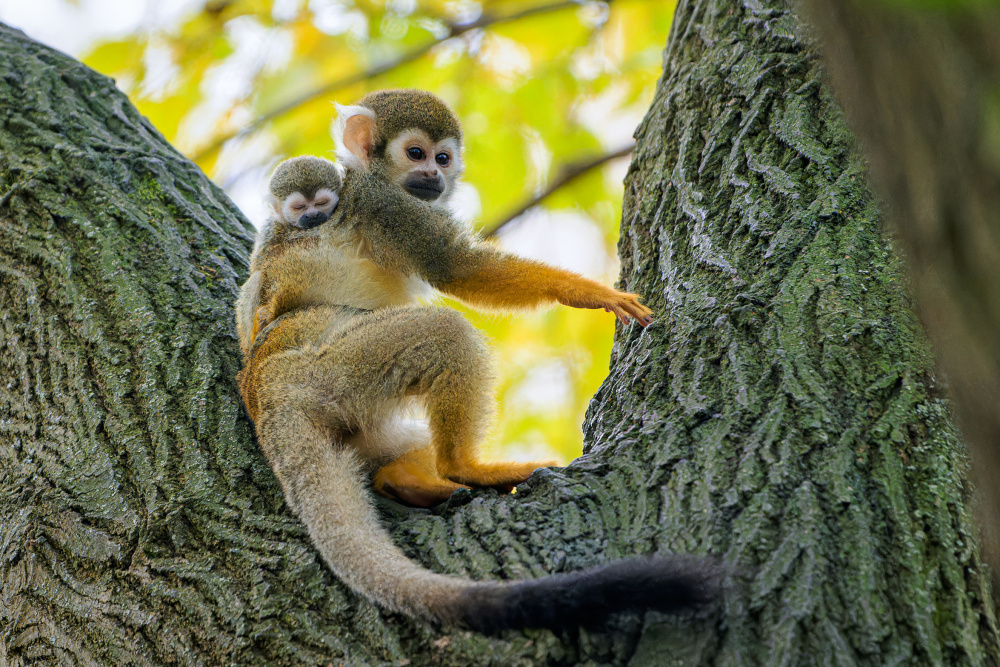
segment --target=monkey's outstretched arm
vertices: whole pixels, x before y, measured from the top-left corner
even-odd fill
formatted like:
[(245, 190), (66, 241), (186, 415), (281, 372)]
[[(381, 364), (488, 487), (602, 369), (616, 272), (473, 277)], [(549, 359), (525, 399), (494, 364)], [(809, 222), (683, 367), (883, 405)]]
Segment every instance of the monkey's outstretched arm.
[(638, 301), (639, 295), (624, 293), (569, 271), (517, 256), (483, 244), (475, 244), (457, 253), (453, 271), (449, 278), (434, 286), (472, 305), (495, 309), (519, 309), (554, 302), (577, 308), (602, 308), (615, 314), (626, 325), (632, 318), (644, 327), (652, 321), (652, 311)]
[(640, 303), (637, 295), (621, 292), (571, 272), (511, 254), (478, 240), (446, 213), (429, 206), (388, 183), (377, 175), (353, 173), (346, 182), (343, 199), (351, 204), (376, 262), (385, 267), (418, 274), (434, 287), (474, 306), (501, 310), (522, 309), (556, 302), (576, 308), (604, 308), (626, 323), (633, 319), (643, 327), (652, 322), (651, 310)]

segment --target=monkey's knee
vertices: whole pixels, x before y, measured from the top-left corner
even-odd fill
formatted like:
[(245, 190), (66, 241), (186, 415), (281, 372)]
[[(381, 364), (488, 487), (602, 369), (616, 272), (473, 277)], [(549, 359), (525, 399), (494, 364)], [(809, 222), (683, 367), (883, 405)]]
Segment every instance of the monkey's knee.
[(494, 374), (491, 354), (483, 334), (459, 313), (449, 309), (435, 309), (426, 317), (427, 329), (427, 339), (425, 344), (434, 346), (441, 361), (440, 367), (459, 379), (465, 379), (478, 387), (491, 388), (494, 381)]
[(477, 329), (460, 313), (451, 309), (441, 308), (435, 308), (426, 310), (423, 318), (427, 337), (435, 340), (444, 345), (451, 347), (450, 352), (456, 355), (464, 355), (489, 359), (489, 350), (482, 333)]

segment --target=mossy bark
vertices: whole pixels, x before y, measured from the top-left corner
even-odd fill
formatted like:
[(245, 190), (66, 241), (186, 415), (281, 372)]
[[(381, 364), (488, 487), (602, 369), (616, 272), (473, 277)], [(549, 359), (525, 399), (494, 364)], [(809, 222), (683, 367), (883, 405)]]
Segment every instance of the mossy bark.
[(628, 180), (620, 249), (629, 287), (648, 296), (661, 318), (645, 335), (632, 331), (617, 342), (611, 378), (597, 397), (587, 424), (594, 453), (640, 473), (650, 491), (659, 489), (657, 547), (665, 549), (707, 549), (741, 569), (747, 580), (725, 600), (725, 629), (697, 649), (688, 664), (994, 664), (997, 660), (997, 630), (968, 505), (964, 451), (949, 418), (948, 405), (935, 379), (932, 352), (913, 313), (900, 258), (880, 224), (880, 215), (841, 113), (825, 86), (815, 47), (784, 1), (684, 2), (677, 10), (656, 100), (639, 131), (638, 148)]
[(385, 520), (410, 555), (435, 570), (485, 578), (538, 576), (656, 550), (718, 554), (735, 569), (719, 609), (708, 618), (623, 617), (601, 632), (515, 632), (496, 639), (433, 627), (384, 612), (350, 594), (321, 563), (251, 438), (233, 383), (239, 361), (230, 308), (250, 249), (250, 227), (219, 191), (140, 117), (107, 79), (11, 30), (0, 27), (0, 56), (8, 65), (0, 86), (0, 424), (0, 664), (372, 664), (450, 665), (617, 664), (984, 664), (997, 661), (999, 640), (966, 500), (964, 455), (931, 372), (931, 353), (910, 308), (898, 258), (884, 233), (839, 112), (821, 83), (815, 52), (782, 2), (701, 2), (680, 5), (653, 107), (639, 131), (639, 147), (628, 179), (621, 244), (624, 285), (645, 295), (660, 317), (650, 328), (620, 330), (610, 375), (587, 417), (587, 454), (566, 469), (541, 471), (513, 497), (463, 492), (429, 513), (384, 502)]
[(895, 234), (901, 239), (913, 277), (920, 315), (932, 337), (957, 407), (972, 459), (978, 499), (977, 519), (984, 535), (983, 552), (992, 567), (995, 585), (1000, 583), (1000, 399), (1000, 7), (995, 3), (965, 2), (942, 3), (935, 9), (916, 1), (803, 0), (823, 40), (823, 54), (838, 96), (861, 140), (879, 190), (889, 203)]

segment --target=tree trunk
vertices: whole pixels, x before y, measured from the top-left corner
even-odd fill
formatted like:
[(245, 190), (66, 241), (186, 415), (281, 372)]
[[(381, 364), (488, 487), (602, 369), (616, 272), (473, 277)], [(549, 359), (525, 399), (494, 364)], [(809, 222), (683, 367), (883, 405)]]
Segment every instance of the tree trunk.
[(1000, 10), (995, 3), (957, 3), (949, 9), (931, 10), (901, 3), (808, 0), (809, 15), (824, 39), (824, 51), (837, 93), (861, 139), (881, 192), (889, 202), (896, 233), (902, 241), (914, 279), (920, 314), (934, 340), (969, 443), (979, 502), (977, 515), (983, 533), (984, 553), (992, 566), (995, 584), (1000, 584), (1000, 299)]
[(321, 563), (253, 442), (232, 381), (239, 364), (230, 306), (246, 270), (251, 228), (224, 196), (140, 117), (109, 80), (9, 29), (0, 29), (0, 260), (0, 556), (0, 664), (328, 664), (495, 665), (572, 664), (983, 664), (1000, 658), (996, 625), (967, 504), (964, 455), (933, 377), (931, 352), (910, 309), (900, 263), (886, 237), (838, 110), (823, 86), (815, 54), (782, 0), (697, 2), (680, 5), (653, 107), (639, 131), (639, 147), (628, 179), (622, 232), (623, 284), (645, 295), (660, 318), (646, 330), (620, 330), (610, 375), (587, 417), (587, 454), (565, 470), (541, 471), (514, 496), (462, 492), (429, 513), (384, 502), (385, 520), (410, 555), (433, 569), (485, 578), (538, 576), (656, 550), (720, 554), (735, 571), (718, 611), (706, 619), (622, 616), (603, 632), (511, 632), (498, 639), (430, 626), (379, 610), (349, 593)]

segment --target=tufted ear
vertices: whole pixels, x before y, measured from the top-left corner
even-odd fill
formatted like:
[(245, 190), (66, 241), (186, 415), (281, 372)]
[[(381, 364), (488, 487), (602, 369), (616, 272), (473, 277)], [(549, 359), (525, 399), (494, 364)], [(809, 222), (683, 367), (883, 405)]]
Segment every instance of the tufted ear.
[(347, 106), (337, 104), (338, 115), (331, 128), (331, 132), (336, 145), (336, 153), (339, 161), (344, 167), (364, 170), (368, 167), (371, 157), (376, 127), (376, 117), (373, 111), (365, 107), (357, 106)]

